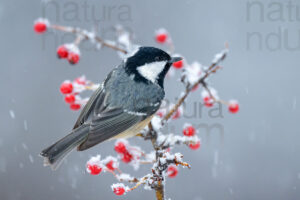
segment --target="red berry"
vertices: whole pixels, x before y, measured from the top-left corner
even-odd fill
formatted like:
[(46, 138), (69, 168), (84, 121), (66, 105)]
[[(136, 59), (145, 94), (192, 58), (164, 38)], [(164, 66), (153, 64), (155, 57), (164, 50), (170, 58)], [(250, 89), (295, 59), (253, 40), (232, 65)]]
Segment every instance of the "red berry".
[(187, 127), (183, 130), (183, 134), (186, 136), (194, 136), (195, 134), (195, 128), (193, 126), (189, 126)]
[(178, 170), (176, 166), (174, 165), (170, 165), (167, 170), (167, 173), (168, 177), (173, 178), (177, 176), (178, 172)]
[(183, 67), (183, 60), (179, 60), (181, 61), (174, 62), (173, 65), (174, 68), (179, 69)]
[(204, 97), (203, 101), (204, 99), (204, 105), (207, 107), (212, 107), (213, 105), (213, 101), (210, 97), (206, 96), (208, 97)]
[(57, 52), (58, 57), (63, 59), (68, 57), (68, 49), (63, 45), (62, 45), (58, 47)]
[(239, 110), (239, 104), (236, 102), (231, 102), (230, 101), (229, 106), (228, 108), (231, 113), (237, 113)]
[(193, 150), (197, 150), (200, 146), (200, 141), (196, 142), (198, 143), (191, 143), (189, 144), (189, 148)]
[(113, 160), (109, 161), (106, 165), (106, 167), (110, 170), (114, 171), (116, 168), (114, 166), (114, 161)]
[(122, 160), (124, 163), (128, 163), (132, 161), (133, 157), (127, 150), (123, 155)]
[(75, 97), (73, 94), (67, 94), (65, 97), (65, 102), (70, 104), (74, 103), (76, 98)]
[(47, 30), (47, 26), (45, 22), (39, 21), (34, 24), (34, 28), (35, 32), (40, 34), (45, 32)]
[(80, 104), (76, 104), (74, 103), (70, 105), (70, 109), (75, 111), (80, 109), (81, 107), (81, 105)]
[(92, 175), (97, 175), (101, 173), (102, 169), (99, 165), (95, 164), (87, 164), (87, 169), (88, 173), (90, 173)]
[(68, 60), (70, 64), (77, 64), (78, 63), (80, 58), (79, 55), (79, 54), (72, 52), (70, 52), (68, 56)]
[(118, 142), (116, 143), (114, 148), (117, 153), (125, 153), (127, 150), (125, 144), (122, 142)]
[(117, 187), (115, 187), (114, 186), (113, 191), (116, 195), (120, 195), (119, 196), (124, 194), (125, 192), (125, 188), (121, 186)]
[(167, 38), (167, 34), (165, 33), (160, 33), (156, 35), (156, 41), (159, 43), (164, 43), (165, 42)]
[(64, 82), (60, 87), (60, 89), (61, 93), (65, 94), (69, 94), (70, 93), (73, 91), (73, 87), (72, 83), (68, 82)]

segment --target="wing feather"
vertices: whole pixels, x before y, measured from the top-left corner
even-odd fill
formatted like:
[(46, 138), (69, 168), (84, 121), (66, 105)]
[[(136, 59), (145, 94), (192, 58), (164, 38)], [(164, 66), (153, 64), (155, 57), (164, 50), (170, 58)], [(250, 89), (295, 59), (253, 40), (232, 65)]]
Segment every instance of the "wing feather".
[(73, 128), (74, 129), (75, 129), (83, 124), (89, 117), (95, 106), (96, 102), (99, 102), (99, 98), (101, 99), (102, 96), (102, 99), (105, 94), (103, 94), (103, 85), (102, 83), (99, 87), (93, 94), (90, 98), (86, 105), (85, 105), (78, 118)]
[(99, 143), (115, 136), (119, 134), (128, 129), (134, 125), (144, 120), (145, 118), (144, 116), (140, 116), (131, 114), (124, 112), (122, 108), (113, 108), (108, 111), (105, 112), (97, 117), (93, 119), (90, 125), (90, 129), (88, 137), (78, 148), (78, 150), (84, 150), (89, 148)]

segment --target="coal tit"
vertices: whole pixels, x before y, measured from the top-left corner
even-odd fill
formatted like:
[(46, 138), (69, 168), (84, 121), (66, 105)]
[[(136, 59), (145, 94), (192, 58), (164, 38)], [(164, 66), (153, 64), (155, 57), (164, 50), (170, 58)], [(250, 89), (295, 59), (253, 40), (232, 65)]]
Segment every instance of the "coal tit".
[(71, 133), (49, 147), (43, 150), (40, 155), (44, 157), (44, 165), (50, 165), (52, 169), (56, 169), (67, 154), (76, 147), (78, 151), (82, 151), (111, 138), (121, 138), (134, 136), (140, 132), (151, 120), (154, 114), (159, 108), (163, 99), (165, 94), (164, 89), (164, 79), (169, 69), (174, 62), (181, 60), (179, 57), (172, 57), (167, 53), (160, 49), (152, 47), (140, 47), (129, 56), (118, 66), (110, 72), (104, 81), (91, 97), (81, 112)]

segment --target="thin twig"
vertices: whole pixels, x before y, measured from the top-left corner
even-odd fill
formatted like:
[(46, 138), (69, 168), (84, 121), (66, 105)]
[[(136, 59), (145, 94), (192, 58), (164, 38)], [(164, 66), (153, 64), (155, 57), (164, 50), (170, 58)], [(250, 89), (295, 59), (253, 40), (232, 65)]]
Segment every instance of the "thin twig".
[(210, 97), (213, 101), (215, 103), (219, 103), (229, 106), (229, 102), (219, 99), (215, 98), (215, 97), (207, 86), (206, 82), (203, 82), (202, 84), (203, 88), (207, 91)]
[[(91, 40), (91, 36), (89, 35), (93, 35), (93, 33), (79, 28), (69, 27), (67, 27), (53, 24), (49, 27), (55, 30), (59, 30), (59, 31), (71, 33), (80, 35), (86, 40)], [(117, 51), (119, 51), (125, 54), (129, 53), (126, 50), (119, 47), (106, 41), (99, 36), (95, 35), (94, 38), (95, 41), (102, 45)]]
[(140, 185), (145, 183), (145, 179), (146, 181), (148, 177), (144, 177), (139, 181), (138, 181), (136, 185), (128, 190), (131, 191), (139, 187)]

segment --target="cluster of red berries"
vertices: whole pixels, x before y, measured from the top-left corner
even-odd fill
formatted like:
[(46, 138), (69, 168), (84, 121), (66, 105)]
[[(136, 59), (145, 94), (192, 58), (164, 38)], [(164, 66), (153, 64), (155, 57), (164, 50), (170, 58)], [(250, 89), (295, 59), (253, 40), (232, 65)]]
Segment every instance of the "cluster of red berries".
[(57, 50), (57, 54), (58, 58), (62, 59), (66, 59), (68, 60), (70, 64), (77, 64), (79, 62), (80, 58), (80, 53), (79, 49), (76, 45), (72, 44), (66, 44), (59, 46)]
[(121, 140), (115, 143), (115, 147), (114, 148), (116, 152), (120, 155), (121, 155), (121, 160), (125, 163), (130, 163), (134, 158), (134, 157), (130, 151), (128, 149), (128, 144), (125, 142)]
[(118, 163), (116, 159), (110, 156), (103, 160), (100, 160), (100, 155), (93, 157), (87, 162), (86, 169), (89, 174), (94, 175), (99, 175), (102, 171), (103, 170), (107, 171), (111, 171), (111, 172), (117, 169), (118, 167)]
[[(58, 58), (62, 59), (66, 59), (68, 60), (70, 64), (76, 64), (79, 62), (80, 58), (80, 52), (78, 48), (75, 44), (65, 44), (60, 46), (59, 46), (57, 50), (57, 54)], [(47, 19), (39, 18), (41, 19), (37, 19), (34, 23), (34, 31), (39, 34), (45, 33), (50, 25), (49, 21)]]
[(64, 99), (66, 103), (70, 105), (70, 109), (73, 110), (79, 110), (83, 104), (83, 103), (80, 98), (79, 93), (80, 92), (84, 89), (87, 82), (84, 76), (77, 78), (72, 82), (68, 80), (64, 81), (61, 85), (60, 88), (60, 92), (64, 95)]
[[(231, 100), (230, 102), (229, 100), (228, 111), (232, 113), (237, 113), (239, 110), (239, 105), (237, 101), (233, 100)], [(209, 96), (204, 96), (203, 99), (204, 105), (207, 107), (211, 107), (213, 106), (214, 100)]]
[[(195, 135), (196, 134), (196, 130), (193, 126), (189, 124), (185, 124), (184, 126), (183, 133), (184, 136), (191, 137)], [(194, 143), (191, 143), (188, 145), (190, 149), (195, 150), (199, 149), (201, 144), (200, 145), (200, 140), (198, 140)]]
[(212, 98), (209, 96), (205, 96), (203, 99), (204, 105), (207, 107), (212, 107), (213, 106), (213, 102), (214, 102)]
[(41, 19), (37, 19), (34, 23), (34, 30), (36, 33), (41, 34), (47, 31), (47, 27), (48, 28), (50, 24), (48, 20), (47, 19), (39, 18)]
[(73, 110), (79, 110), (81, 108), (81, 104), (76, 103), (76, 99), (77, 93), (73, 93), (73, 86), (72, 82), (68, 81), (65, 81), (61, 84), (60, 89), (61, 93), (66, 96), (64, 98), (64, 99), (66, 103), (70, 104), (70, 109)]

